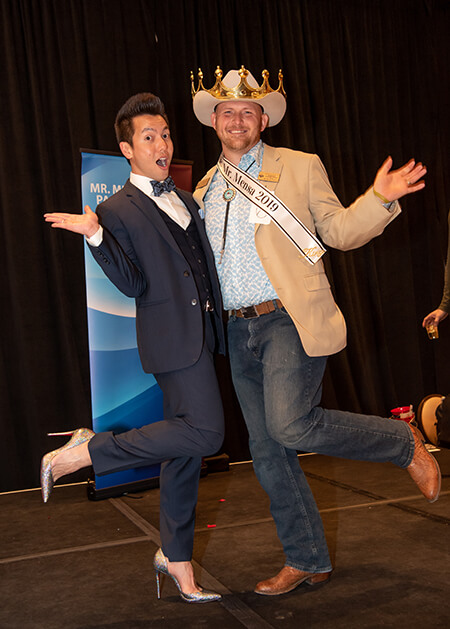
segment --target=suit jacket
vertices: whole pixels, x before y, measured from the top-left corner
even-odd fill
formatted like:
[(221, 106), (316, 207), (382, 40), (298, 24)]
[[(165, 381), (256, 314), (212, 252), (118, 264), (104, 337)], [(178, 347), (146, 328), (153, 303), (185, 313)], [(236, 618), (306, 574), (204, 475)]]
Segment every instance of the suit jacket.
[[(136, 299), (136, 314), (137, 344), (144, 371), (154, 373), (169, 372), (193, 365), (199, 358), (203, 346), (204, 334), (203, 314), (196, 285), (191, 270), (153, 201), (128, 181), (123, 188), (97, 207), (97, 214), (104, 229), (103, 240), (99, 247), (90, 247), (92, 254), (108, 277), (121, 292)], [(222, 304), (213, 256), (198, 209), (190, 193), (177, 189), (176, 193), (185, 204), (198, 228), (210, 274), (215, 306), (216, 328), (218, 332), (219, 351), (224, 352), (224, 336), (221, 315)]]
[[(259, 181), (266, 187), (272, 190), (295, 214), (312, 233), (317, 233), (324, 244), (344, 251), (362, 246), (374, 237), (382, 233), (384, 229), (401, 211), (397, 202), (390, 213), (374, 194), (372, 187), (347, 208), (343, 207), (332, 189), (325, 169), (317, 155), (264, 145), (264, 151), (260, 179), (264, 172), (279, 175), (278, 182)], [(255, 242), (257, 251), (266, 272), (281, 301), (294, 322), (306, 353), (311, 356), (329, 355), (339, 351), (346, 346), (346, 327), (344, 317), (336, 304), (321, 260), (312, 267), (272, 221), (269, 225), (259, 224), (255, 225)], [(202, 206), (204, 197), (216, 169), (214, 166), (198, 184), (193, 198)]]

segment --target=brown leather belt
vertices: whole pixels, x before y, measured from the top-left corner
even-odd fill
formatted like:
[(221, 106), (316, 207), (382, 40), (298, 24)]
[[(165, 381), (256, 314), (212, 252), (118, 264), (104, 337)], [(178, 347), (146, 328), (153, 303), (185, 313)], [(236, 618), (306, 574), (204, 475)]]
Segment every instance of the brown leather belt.
[(247, 319), (252, 318), (275, 311), (276, 307), (280, 308), (284, 307), (279, 299), (271, 300), (259, 304), (241, 308), (237, 310), (233, 309), (228, 311), (230, 317), (235, 316)]

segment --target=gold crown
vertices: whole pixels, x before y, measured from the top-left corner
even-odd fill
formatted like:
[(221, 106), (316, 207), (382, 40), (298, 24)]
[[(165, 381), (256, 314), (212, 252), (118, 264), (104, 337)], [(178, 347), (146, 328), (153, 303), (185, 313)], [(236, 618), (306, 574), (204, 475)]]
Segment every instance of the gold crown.
[(207, 92), (217, 99), (223, 100), (240, 99), (261, 99), (273, 92), (278, 92), (286, 98), (286, 94), (283, 87), (283, 76), (281, 68), (278, 73), (279, 85), (276, 90), (271, 88), (268, 81), (269, 77), (269, 73), (266, 69), (262, 71), (263, 82), (260, 87), (251, 87), (247, 82), (247, 78), (249, 71), (242, 65), (238, 72), (240, 79), (240, 83), (233, 88), (226, 87), (222, 82), (223, 73), (219, 65), (215, 71), (216, 82), (213, 87), (207, 91), (203, 84), (203, 71), (199, 68), (198, 74), (199, 82), (196, 90), (194, 86), (194, 74), (191, 70), (191, 93), (193, 98), (201, 91)]

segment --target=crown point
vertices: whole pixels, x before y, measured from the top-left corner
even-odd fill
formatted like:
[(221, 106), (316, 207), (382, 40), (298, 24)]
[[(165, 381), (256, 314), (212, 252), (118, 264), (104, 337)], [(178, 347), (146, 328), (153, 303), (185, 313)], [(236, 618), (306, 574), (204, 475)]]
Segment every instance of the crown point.
[(279, 84), (277, 89), (273, 90), (269, 84), (269, 72), (265, 68), (262, 73), (263, 81), (262, 85), (254, 87), (247, 84), (247, 76), (252, 76), (243, 64), (238, 71), (240, 81), (238, 85), (230, 87), (222, 83), (223, 72), (219, 64), (215, 71), (215, 76), (216, 80), (214, 86), (210, 89), (205, 89), (203, 82), (203, 74), (200, 68), (198, 72), (199, 82), (198, 87), (195, 91), (193, 79), (193, 74), (191, 71), (192, 95), (194, 98), (199, 92), (203, 91), (209, 93), (215, 100), (251, 99), (262, 99), (272, 92), (276, 91), (286, 98), (286, 94), (283, 87), (283, 75), (281, 69), (279, 71)]
[(279, 69), (278, 76), (279, 81), (279, 85), (277, 91), (281, 93), (284, 97), (286, 97), (286, 93), (284, 89), (283, 82), (283, 76), (282, 69)]

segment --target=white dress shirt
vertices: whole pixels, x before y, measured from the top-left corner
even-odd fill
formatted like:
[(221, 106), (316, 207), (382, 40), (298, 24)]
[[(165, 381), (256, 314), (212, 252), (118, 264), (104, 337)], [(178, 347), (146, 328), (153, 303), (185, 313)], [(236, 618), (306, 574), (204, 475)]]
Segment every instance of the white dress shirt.
[[(186, 230), (191, 221), (191, 216), (183, 202), (178, 196), (175, 191), (165, 192), (160, 196), (154, 196), (151, 180), (147, 177), (130, 172), (130, 182), (155, 202), (161, 210), (165, 212), (168, 216), (184, 229)], [(86, 238), (88, 244), (95, 247), (100, 245), (103, 239), (103, 229), (100, 225), (98, 231), (90, 238)]]

